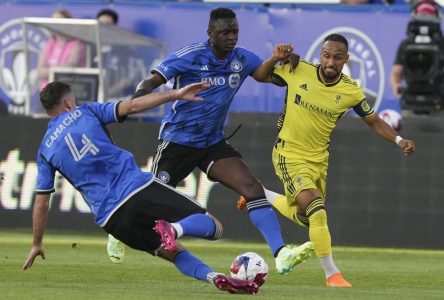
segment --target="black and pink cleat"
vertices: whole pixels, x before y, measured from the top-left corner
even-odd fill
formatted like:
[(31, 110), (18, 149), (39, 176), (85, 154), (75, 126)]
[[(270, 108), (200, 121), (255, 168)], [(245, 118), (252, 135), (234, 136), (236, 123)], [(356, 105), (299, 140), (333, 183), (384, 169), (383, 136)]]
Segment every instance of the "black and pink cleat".
[(227, 291), (232, 294), (253, 294), (251, 295), (257, 294), (259, 290), (259, 286), (254, 281), (235, 279), (231, 277), (222, 274), (218, 274), (213, 280), (214, 285), (220, 290)]
[(154, 229), (155, 232), (159, 234), (161, 241), (161, 246), (165, 248), (168, 251), (173, 251), (173, 250), (175, 246), (175, 230), (171, 224), (163, 220), (157, 220), (155, 225), (153, 229)]

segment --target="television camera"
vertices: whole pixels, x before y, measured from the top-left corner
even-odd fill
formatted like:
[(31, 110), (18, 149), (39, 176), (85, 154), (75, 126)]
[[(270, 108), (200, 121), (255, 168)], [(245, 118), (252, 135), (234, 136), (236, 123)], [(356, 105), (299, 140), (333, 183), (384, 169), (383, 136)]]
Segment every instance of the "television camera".
[(409, 23), (407, 31), (408, 37), (404, 42), (403, 60), (404, 62), (404, 77), (406, 85), (401, 91), (401, 105), (403, 109), (412, 110), (416, 113), (424, 113), (428, 114), (434, 111), (438, 111), (444, 109), (444, 40), (441, 29), (441, 17), (439, 11), (439, 5), (433, 1), (426, 0), (417, 2), (412, 5), (412, 18)]

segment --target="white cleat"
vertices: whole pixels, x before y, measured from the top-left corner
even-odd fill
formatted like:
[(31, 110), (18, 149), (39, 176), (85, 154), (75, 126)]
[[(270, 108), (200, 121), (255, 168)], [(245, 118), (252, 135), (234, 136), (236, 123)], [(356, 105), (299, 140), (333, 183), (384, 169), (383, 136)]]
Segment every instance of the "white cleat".
[(108, 255), (111, 261), (114, 263), (118, 264), (122, 262), (124, 258), (125, 254), (125, 244), (115, 238), (110, 234), (109, 233), (108, 238), (107, 249)]

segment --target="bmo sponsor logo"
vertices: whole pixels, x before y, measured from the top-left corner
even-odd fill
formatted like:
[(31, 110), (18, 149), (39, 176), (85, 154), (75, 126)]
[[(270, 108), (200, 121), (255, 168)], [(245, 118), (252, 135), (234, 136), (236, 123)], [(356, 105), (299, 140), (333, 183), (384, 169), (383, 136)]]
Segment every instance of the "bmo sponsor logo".
[(202, 78), (202, 81), (207, 83), (212, 86), (222, 86), (226, 84), (226, 80), (225, 77), (219, 76), (215, 76), (217, 77), (210, 77)]
[(239, 86), (240, 82), (240, 75), (237, 73), (233, 73), (228, 76), (228, 81), (225, 77), (221, 76), (211, 77), (202, 78), (202, 81), (207, 83), (211, 86), (223, 86), (228, 83), (229, 87), (233, 89), (237, 88)]

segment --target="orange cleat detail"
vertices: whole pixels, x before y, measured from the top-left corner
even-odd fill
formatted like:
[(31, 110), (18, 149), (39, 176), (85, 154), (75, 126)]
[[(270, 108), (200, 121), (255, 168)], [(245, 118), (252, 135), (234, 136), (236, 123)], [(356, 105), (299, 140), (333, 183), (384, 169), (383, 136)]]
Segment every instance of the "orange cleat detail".
[(238, 201), (237, 202), (237, 209), (242, 210), (246, 208), (246, 199), (242, 196), (240, 196)]
[(342, 288), (351, 288), (352, 286), (352, 284), (345, 280), (340, 272), (334, 274), (327, 279), (326, 284), (327, 287)]

